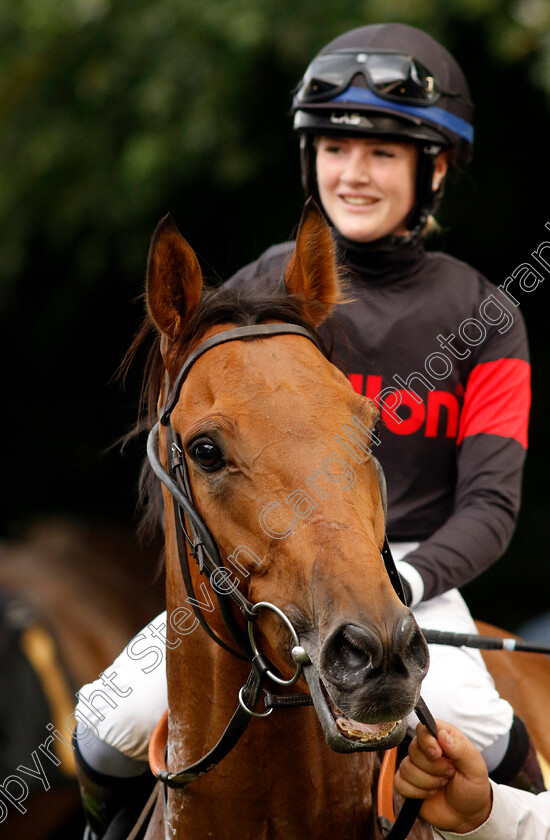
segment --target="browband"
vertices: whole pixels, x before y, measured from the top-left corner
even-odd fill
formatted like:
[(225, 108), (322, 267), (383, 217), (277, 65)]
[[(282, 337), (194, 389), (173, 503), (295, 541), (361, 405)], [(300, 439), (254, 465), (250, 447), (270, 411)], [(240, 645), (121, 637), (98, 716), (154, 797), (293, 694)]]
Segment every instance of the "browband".
[(178, 374), (160, 414), (160, 422), (165, 426), (169, 424), (170, 415), (178, 401), (181, 388), (191, 368), (198, 358), (214, 346), (236, 340), (240, 340), (250, 337), (257, 337), (285, 334), (299, 335), (307, 338), (322, 352), (319, 342), (313, 331), (296, 324), (272, 323), (237, 327), (214, 335), (200, 343), (187, 358)]

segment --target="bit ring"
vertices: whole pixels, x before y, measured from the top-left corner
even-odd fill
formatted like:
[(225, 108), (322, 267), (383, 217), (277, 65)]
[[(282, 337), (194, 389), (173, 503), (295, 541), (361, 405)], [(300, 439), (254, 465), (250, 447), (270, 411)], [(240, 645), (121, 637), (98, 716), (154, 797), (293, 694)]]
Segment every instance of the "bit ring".
[[(267, 676), (274, 682), (280, 685), (292, 685), (297, 681), (301, 673), (302, 666), (309, 658), (301, 645), (296, 631), (288, 618), (282, 610), (270, 602), (260, 601), (253, 605), (252, 611), (257, 612), (261, 606), (273, 611), (279, 616), (291, 634), (293, 642), (292, 655), (296, 665), (296, 670), (294, 675), (291, 679), (286, 680), (276, 675), (271, 671), (267, 670)], [(248, 634), (251, 646), (255, 655), (260, 655), (260, 652), (255, 641), (253, 629), (255, 623), (248, 621)]]

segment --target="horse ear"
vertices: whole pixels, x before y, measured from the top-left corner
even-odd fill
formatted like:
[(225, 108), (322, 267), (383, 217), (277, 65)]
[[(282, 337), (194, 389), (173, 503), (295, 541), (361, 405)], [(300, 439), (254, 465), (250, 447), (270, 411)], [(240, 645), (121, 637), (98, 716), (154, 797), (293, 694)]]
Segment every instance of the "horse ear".
[(330, 229), (316, 204), (309, 198), (304, 207), (296, 238), (296, 248), (286, 267), (284, 278), (287, 291), (305, 299), (306, 313), (316, 328), (326, 319), (334, 305), (342, 300), (335, 254), (335, 248)]
[(180, 233), (169, 213), (159, 223), (153, 235), (150, 246), (147, 267), (146, 299), (149, 313), (158, 329), (174, 342), (200, 302), (202, 287), (202, 273), (194, 251)]

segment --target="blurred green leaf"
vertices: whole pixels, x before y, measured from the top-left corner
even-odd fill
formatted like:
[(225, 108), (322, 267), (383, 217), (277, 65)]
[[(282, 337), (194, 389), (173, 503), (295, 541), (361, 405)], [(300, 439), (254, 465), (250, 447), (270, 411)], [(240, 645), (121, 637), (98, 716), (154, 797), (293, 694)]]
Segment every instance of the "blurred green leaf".
[[(5, 373), (4, 388), (16, 410), (16, 422), (6, 434), (13, 443), (5, 461), (11, 488), (5, 519), (47, 509), (92, 510), (110, 515), (131, 510), (135, 496), (120, 489), (120, 461), (97, 456), (132, 423), (138, 388), (123, 398), (106, 387), (141, 316), (141, 305), (129, 303), (141, 293), (149, 237), (158, 219), (170, 210), (211, 276), (226, 276), (274, 242), (289, 237), (299, 218), (301, 200), (298, 154), (288, 115), (291, 91), (317, 49), (350, 27), (395, 20), (422, 27), (445, 43), (466, 71), (476, 106), (476, 155), (466, 176), (449, 185), (441, 213), (444, 246), (452, 253), (473, 263), (498, 284), (547, 234), (543, 224), (550, 219), (547, 202), (550, 81), (550, 4), (543, 0), (243, 0), (0, 0), (0, 304), (5, 358), (17, 360)], [(537, 464), (547, 458), (546, 416), (550, 408), (545, 372), (549, 356), (541, 293), (523, 306), (534, 348), (536, 397), (532, 428)], [(526, 529), (520, 530), (515, 558), (545, 532), (546, 479), (533, 466), (528, 472)], [(19, 461), (31, 441), (48, 493), (31, 488)], [(529, 578), (523, 588), (545, 600), (548, 586), (534, 586)], [(135, 484), (137, 465), (128, 468), (127, 486)], [(546, 573), (540, 550), (540, 581)]]

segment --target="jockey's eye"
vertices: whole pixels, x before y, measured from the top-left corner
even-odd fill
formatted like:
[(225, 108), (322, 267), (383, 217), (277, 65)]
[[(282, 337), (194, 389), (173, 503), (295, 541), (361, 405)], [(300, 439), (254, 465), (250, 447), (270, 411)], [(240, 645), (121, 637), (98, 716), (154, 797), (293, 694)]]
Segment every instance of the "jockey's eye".
[(224, 454), (218, 445), (208, 438), (203, 437), (192, 442), (188, 447), (189, 454), (198, 465), (206, 472), (215, 472), (224, 468), (226, 463)]

